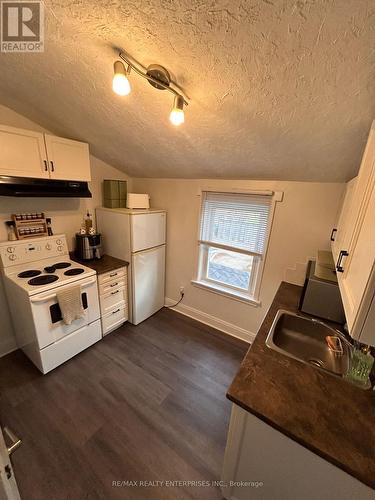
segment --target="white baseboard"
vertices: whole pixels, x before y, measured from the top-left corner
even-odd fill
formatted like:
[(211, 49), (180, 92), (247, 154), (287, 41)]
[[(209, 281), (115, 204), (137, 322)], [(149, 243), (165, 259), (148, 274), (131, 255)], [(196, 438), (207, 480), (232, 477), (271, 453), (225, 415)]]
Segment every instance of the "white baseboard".
[[(211, 315), (181, 303), (172, 309), (175, 311), (189, 317), (225, 333), (242, 340), (251, 344), (255, 337), (255, 333), (249, 331), (237, 326)], [(177, 302), (167, 297), (165, 299), (165, 305), (169, 306)]]

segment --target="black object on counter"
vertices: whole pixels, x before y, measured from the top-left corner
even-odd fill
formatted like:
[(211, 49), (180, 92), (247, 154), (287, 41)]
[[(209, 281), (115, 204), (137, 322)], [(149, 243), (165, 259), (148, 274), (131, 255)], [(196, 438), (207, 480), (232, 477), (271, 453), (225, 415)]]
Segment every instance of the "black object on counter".
[(101, 258), (101, 233), (91, 234), (93, 235), (86, 234), (82, 234), (76, 233), (76, 247), (75, 254), (78, 259), (83, 261)]

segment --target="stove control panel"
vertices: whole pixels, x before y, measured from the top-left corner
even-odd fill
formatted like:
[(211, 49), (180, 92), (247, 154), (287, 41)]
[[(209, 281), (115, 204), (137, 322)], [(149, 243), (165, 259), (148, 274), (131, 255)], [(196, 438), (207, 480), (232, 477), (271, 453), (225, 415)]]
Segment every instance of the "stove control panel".
[(0, 260), (2, 268), (6, 268), (14, 265), (18, 265), (41, 260), (46, 258), (55, 257), (53, 256), (59, 257), (63, 255), (68, 255), (68, 248), (65, 234), (64, 235), (50, 236), (46, 237), (32, 238), (25, 240), (0, 242)]

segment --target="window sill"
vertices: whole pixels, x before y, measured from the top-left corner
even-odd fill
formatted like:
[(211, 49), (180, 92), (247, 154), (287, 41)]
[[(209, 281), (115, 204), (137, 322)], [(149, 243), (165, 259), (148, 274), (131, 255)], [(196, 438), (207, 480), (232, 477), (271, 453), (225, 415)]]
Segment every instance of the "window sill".
[(240, 293), (233, 292), (229, 292), (225, 289), (218, 286), (214, 286), (205, 282), (196, 280), (192, 280), (191, 283), (192, 285), (229, 298), (233, 300), (239, 301), (256, 307), (261, 307), (261, 301), (249, 297)]

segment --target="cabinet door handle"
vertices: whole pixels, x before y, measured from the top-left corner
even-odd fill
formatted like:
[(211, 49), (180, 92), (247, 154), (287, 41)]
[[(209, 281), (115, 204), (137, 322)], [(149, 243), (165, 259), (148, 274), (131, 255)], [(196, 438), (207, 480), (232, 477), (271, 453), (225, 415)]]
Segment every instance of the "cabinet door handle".
[(112, 295), (116, 294), (120, 292), (120, 290), (116, 290), (116, 291), (111, 292), (111, 296)]
[(18, 438), (8, 427), (4, 427), (3, 430), (5, 435), (11, 440), (11, 444), (7, 447), (7, 451), (10, 456), (15, 450), (19, 448), (19, 447), (22, 443), (21, 439)]
[(50, 161), (51, 165), (51, 171), (54, 172), (55, 171), (54, 166), (54, 165), (53, 161)]
[(43, 160), (44, 166), (44, 170), (47, 171), (48, 171), (48, 165), (47, 160)]
[(113, 272), (115, 273), (112, 273), (108, 276), (112, 277), (117, 276), (117, 272)]
[(120, 312), (120, 309), (118, 309), (114, 311), (113, 310), (112, 314), (116, 314), (116, 313)]
[(333, 228), (331, 234), (330, 239), (333, 243), (335, 241), (335, 237), (337, 232), (337, 228)]
[(110, 287), (113, 287), (118, 285), (118, 282), (111, 284)]
[(336, 271), (342, 273), (344, 272), (344, 269), (342, 265), (342, 261), (343, 257), (347, 257), (349, 255), (348, 251), (342, 250), (341, 250), (339, 254), (339, 255), (336, 266)]

